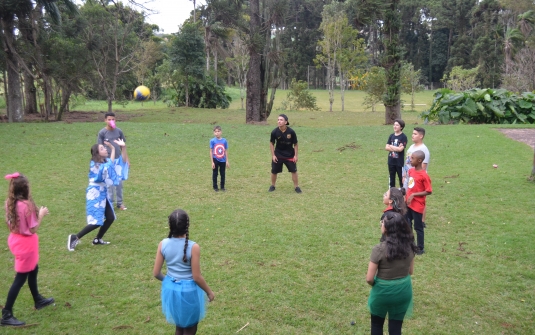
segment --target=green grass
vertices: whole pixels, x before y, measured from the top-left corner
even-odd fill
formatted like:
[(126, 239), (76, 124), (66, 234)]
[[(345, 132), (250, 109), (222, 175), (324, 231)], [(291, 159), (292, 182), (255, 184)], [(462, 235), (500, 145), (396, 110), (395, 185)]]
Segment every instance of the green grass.
[[(92, 246), (88, 235), (73, 253), (66, 251), (66, 235), (79, 231), (85, 224), (85, 192), (90, 148), (102, 123), (60, 123), (0, 124), (0, 174), (22, 171), (30, 178), (34, 201), (51, 209), (40, 230), (41, 252), (39, 283), (42, 294), (56, 298), (56, 306), (33, 312), (30, 293), (25, 285), (15, 305), (15, 316), (36, 326), (18, 330), (2, 328), (3, 334), (169, 334), (174, 330), (161, 315), (159, 297), (160, 283), (151, 276), (157, 243), (167, 235), (166, 218), (173, 209), (184, 208), (191, 215), (191, 239), (201, 244), (203, 275), (217, 295), (199, 329), (199, 334), (232, 334), (249, 322), (242, 334), (369, 334), (369, 315), (365, 304), (370, 290), (364, 279), (371, 250), (380, 237), (379, 219), (383, 209), (382, 196), (387, 187), (387, 154), (383, 147), (393, 128), (383, 125), (383, 112), (287, 112), (300, 141), (299, 174), (303, 195), (294, 194), (289, 173), (280, 174), (275, 193), (268, 193), (270, 174), (269, 134), (275, 125), (272, 116), (268, 125), (245, 125), (243, 110), (148, 109), (148, 102), (145, 109), (124, 111), (139, 116), (118, 124), (127, 136), (132, 167), (129, 180), (125, 182), (125, 202), (129, 209), (120, 213), (105, 237), (113, 244), (100, 247)], [(416, 259), (414, 279), (415, 316), (404, 323), (404, 334), (531, 334), (535, 326), (533, 319), (535, 302), (533, 199), (534, 184), (525, 181), (531, 170), (533, 151), (527, 145), (510, 140), (491, 126), (428, 126), (425, 141), (432, 153), (429, 171), (435, 192), (429, 197), (425, 255)], [(230, 146), (226, 193), (213, 193), (208, 146), (214, 121), (221, 124)], [(0, 241), (0, 303), (4, 302), (14, 274), (12, 257), (6, 245), (7, 229), (0, 229)], [(412, 112), (403, 114), (408, 135), (417, 119)], [(7, 194), (7, 182), (0, 182), (0, 194)]]

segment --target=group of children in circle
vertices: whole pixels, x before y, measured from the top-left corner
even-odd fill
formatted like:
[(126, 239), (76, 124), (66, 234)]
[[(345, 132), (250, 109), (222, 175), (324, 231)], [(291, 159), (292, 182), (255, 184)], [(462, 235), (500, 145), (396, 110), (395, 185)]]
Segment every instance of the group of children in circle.
[[(403, 159), (407, 138), (402, 132), (405, 125), (402, 120), (396, 120), (393, 133), (389, 138), (385, 148), (389, 153), (388, 162), (391, 186), (382, 198), (386, 208), (381, 219), (382, 242), (374, 247), (368, 268), (366, 280), (372, 287), (368, 304), (371, 315), (371, 334), (381, 334), (386, 315), (388, 314), (390, 335), (400, 334), (403, 320), (412, 314), (412, 286), (410, 277), (414, 269), (414, 255), (420, 255), (424, 253), (423, 232), (425, 225), (422, 218), (425, 213), (425, 197), (432, 192), (430, 179), (426, 171), (430, 153), (422, 142), (426, 130), (416, 127), (412, 135), (413, 144), (407, 151), (407, 162)], [(187, 335), (196, 333), (198, 323), (205, 317), (206, 301), (213, 301), (215, 296), (200, 272), (200, 245), (189, 239), (190, 220), (187, 213), (179, 208), (168, 216), (169, 236), (159, 243), (154, 264), (153, 275), (162, 282), (161, 296), (162, 310), (168, 322), (175, 325), (177, 334)], [(10, 231), (8, 246), (15, 258), (15, 279), (8, 293), (6, 304), (2, 310), (1, 326), (21, 326), (26, 324), (13, 316), (13, 306), (20, 290), (27, 280), (37, 310), (55, 303), (53, 298), (46, 298), (40, 295), (37, 284), (39, 249), (37, 231), (44, 216), (50, 213), (46, 207), (37, 208), (31, 196), (29, 181), (24, 175), (17, 172), (4, 176), (10, 183), (6, 202), (7, 224)], [(91, 157), (89, 171), (89, 183), (86, 193), (87, 225), (77, 234), (69, 235), (67, 247), (72, 252), (83, 236), (100, 227), (93, 245), (108, 245), (102, 238), (115, 219), (115, 215), (110, 197), (110, 189), (128, 178), (129, 162), (124, 137), (112, 141), (121, 149), (121, 155), (116, 158), (114, 145), (106, 139), (103, 144), (96, 144), (91, 147)], [(292, 176), (297, 193), (301, 193), (297, 180), (297, 135), (290, 129), (287, 115), (281, 114), (278, 118), (278, 127), (274, 129), (271, 136), (272, 168), (272, 185), (268, 191), (274, 191), (277, 173), (282, 172), (282, 164), (286, 165)], [(215, 138), (210, 141), (210, 154), (213, 172), (214, 190), (217, 190), (217, 169), (221, 175), (221, 190), (225, 190), (225, 168), (229, 166), (227, 141), (221, 137), (221, 128), (217, 125), (214, 129)], [(412, 229), (413, 222), (418, 237), (415, 245)], [(164, 261), (167, 266), (167, 272), (164, 276), (161, 271)], [(400, 182), (400, 188), (395, 187), (396, 174)], [(412, 168), (408, 169), (404, 163), (408, 163)], [(112, 123), (115, 129), (115, 115)]]

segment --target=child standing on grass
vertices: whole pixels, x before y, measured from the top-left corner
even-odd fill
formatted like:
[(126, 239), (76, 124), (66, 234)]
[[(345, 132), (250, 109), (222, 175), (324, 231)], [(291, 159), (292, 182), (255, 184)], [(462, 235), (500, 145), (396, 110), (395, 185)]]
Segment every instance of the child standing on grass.
[(228, 157), (228, 143), (226, 139), (222, 137), (222, 131), (220, 126), (215, 126), (213, 130), (215, 137), (210, 140), (210, 156), (213, 173), (212, 175), (213, 183), (213, 188), (215, 192), (219, 191), (217, 183), (218, 169), (221, 176), (221, 191), (226, 191), (225, 186), (225, 169), (230, 167)]
[[(197, 331), (197, 324), (205, 317), (205, 292), (210, 302), (214, 300), (214, 294), (202, 276), (200, 268), (200, 246), (189, 239), (189, 215), (184, 211), (178, 208), (168, 217), (169, 227), (169, 236), (159, 243), (153, 270), (153, 275), (162, 282), (161, 296), (162, 310), (168, 322), (176, 326), (175, 335), (194, 335)], [(167, 265), (167, 273), (165, 277), (161, 271), (164, 261)]]
[[(98, 234), (93, 240), (93, 245), (106, 245), (110, 243), (102, 239), (105, 234), (115, 219), (112, 196), (111, 187), (118, 185), (121, 180), (127, 180), (129, 167), (126, 145), (124, 141), (120, 139), (113, 141), (122, 148), (122, 155), (118, 158), (113, 160), (108, 157), (108, 152), (103, 144), (96, 144), (91, 147), (91, 157), (89, 172), (89, 184), (86, 190), (86, 211), (87, 225), (77, 234), (68, 235), (67, 250), (74, 251), (81, 238), (90, 232), (100, 227)], [(115, 157), (115, 147), (109, 142), (103, 142), (111, 150), (111, 157)]]
[(417, 245), (419, 249), (416, 255), (422, 255), (424, 252), (424, 225), (422, 219), (426, 204), (426, 196), (432, 194), (432, 187), (430, 178), (422, 165), (425, 159), (425, 155), (423, 151), (417, 150), (410, 155), (410, 162), (412, 167), (408, 172), (408, 183), (406, 197), (406, 202), (408, 207), (407, 218), (412, 230), (413, 222), (417, 237)]
[(389, 185), (391, 188), (395, 187), (395, 183), (396, 175), (397, 174), (399, 182), (400, 187), (402, 187), (402, 171), (404, 163), (404, 151), (407, 144), (407, 138), (403, 131), (405, 126), (405, 122), (400, 119), (396, 119), (393, 126), (394, 133), (390, 135), (386, 145), (385, 150), (389, 151), (388, 158), (389, 180)]
[(46, 207), (37, 208), (31, 196), (29, 182), (25, 176), (17, 172), (4, 177), (10, 182), (9, 186), (8, 195), (5, 206), (6, 212), (6, 222), (10, 232), (8, 239), (8, 245), (10, 250), (15, 257), (15, 267), (16, 275), (12, 285), (8, 293), (7, 300), (2, 311), (1, 326), (22, 326), (26, 324), (13, 316), (13, 307), (20, 290), (27, 280), (32, 295), (35, 303), (34, 307), (38, 310), (54, 303), (54, 298), (45, 298), (39, 294), (37, 282), (39, 254), (39, 239), (37, 233), (39, 227), (44, 216), (50, 213)]
[(417, 249), (412, 231), (404, 217), (400, 214), (395, 212), (387, 212), (381, 223), (381, 229), (384, 239), (372, 249), (366, 280), (372, 287), (368, 301), (368, 306), (371, 316), (371, 335), (383, 335), (383, 326), (387, 314), (389, 319), (388, 328), (390, 335), (401, 335), (402, 324), (404, 319), (412, 316), (413, 296), (411, 276), (414, 269), (414, 259)]

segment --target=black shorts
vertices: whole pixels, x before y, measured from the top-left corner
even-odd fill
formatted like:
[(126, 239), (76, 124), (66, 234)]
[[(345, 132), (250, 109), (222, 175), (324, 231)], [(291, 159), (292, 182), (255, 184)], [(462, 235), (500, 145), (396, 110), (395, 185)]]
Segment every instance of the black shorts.
[(276, 163), (272, 161), (272, 166), (271, 173), (273, 174), (277, 174), (282, 172), (283, 170), (283, 164), (287, 167), (288, 171), (292, 173), (297, 172), (297, 168), (296, 163), (292, 160), (290, 160), (278, 158), (278, 162)]

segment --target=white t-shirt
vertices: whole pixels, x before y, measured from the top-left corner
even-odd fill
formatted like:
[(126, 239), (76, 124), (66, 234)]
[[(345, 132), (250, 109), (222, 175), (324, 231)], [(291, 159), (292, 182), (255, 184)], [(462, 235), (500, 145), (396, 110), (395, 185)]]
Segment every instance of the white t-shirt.
[(405, 178), (407, 175), (408, 170), (412, 167), (410, 163), (410, 157), (413, 152), (420, 150), (424, 152), (425, 156), (423, 163), (427, 164), (426, 168), (426, 172), (429, 166), (430, 156), (430, 155), (429, 151), (425, 144), (421, 143), (423, 144), (418, 145), (412, 144), (407, 151), (406, 157), (405, 164), (403, 168), (404, 188), (407, 189), (408, 178)]

